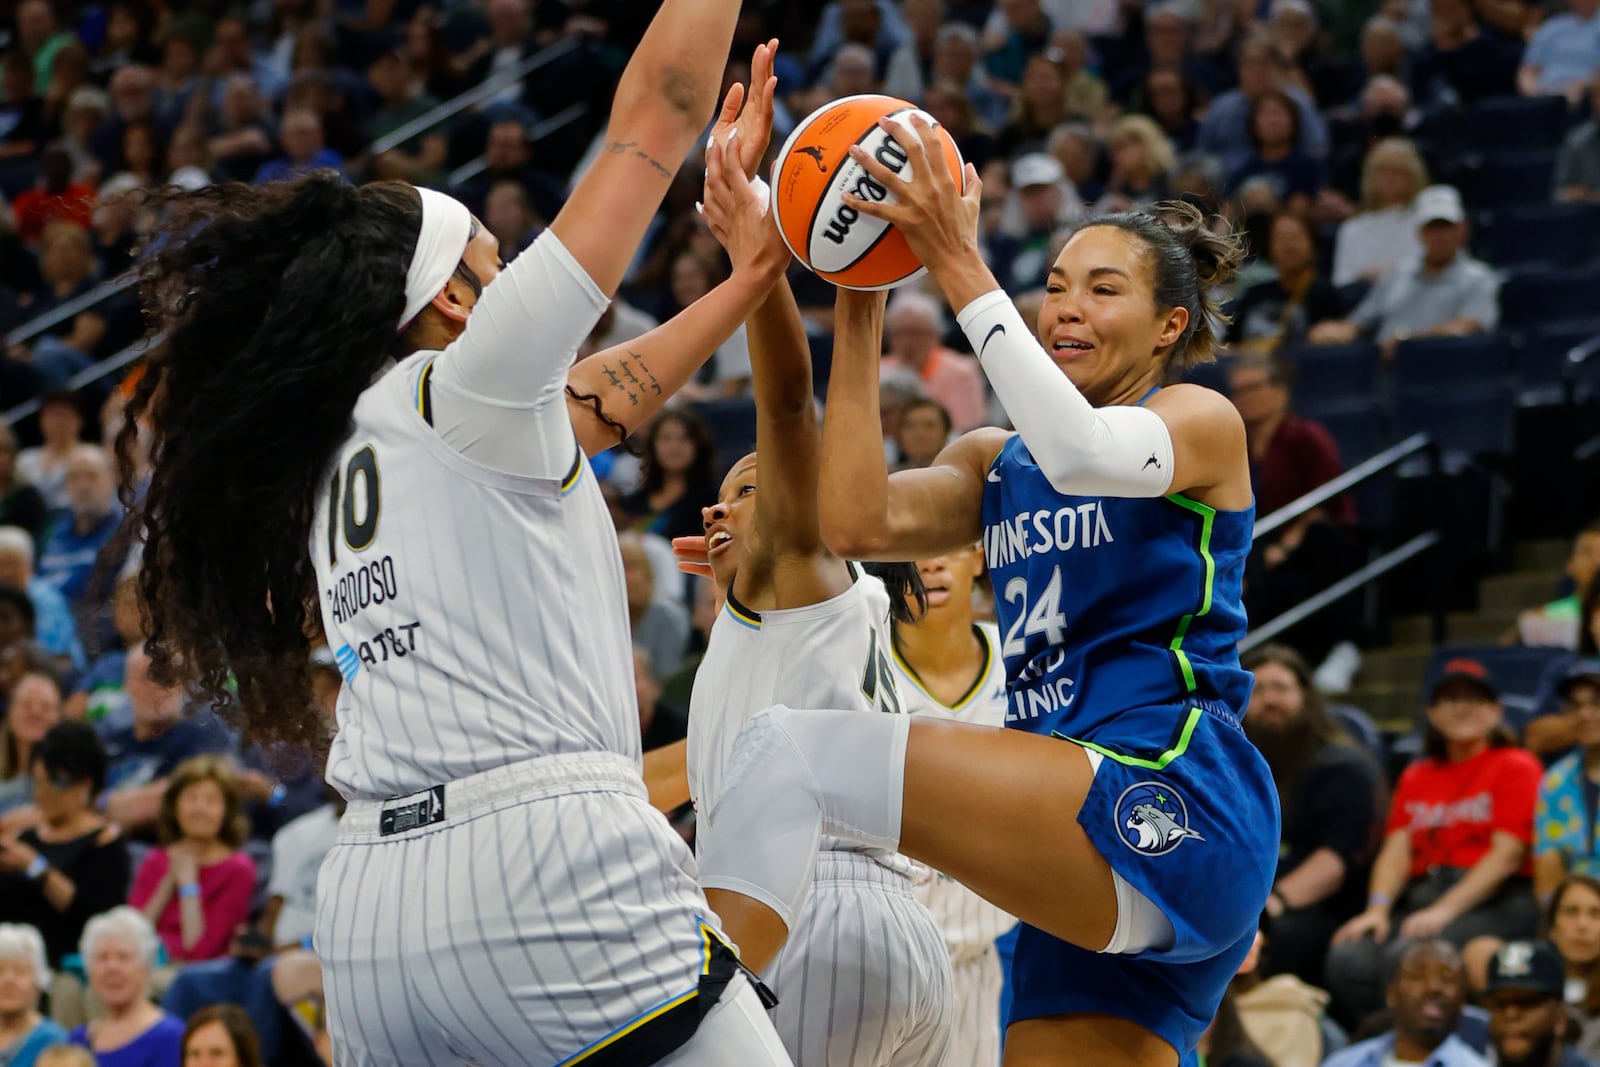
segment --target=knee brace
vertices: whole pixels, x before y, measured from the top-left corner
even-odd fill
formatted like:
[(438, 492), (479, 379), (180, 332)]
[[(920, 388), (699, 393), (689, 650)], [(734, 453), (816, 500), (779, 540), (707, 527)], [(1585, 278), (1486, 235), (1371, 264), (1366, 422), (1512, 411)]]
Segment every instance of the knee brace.
[(898, 845), (909, 717), (855, 711), (793, 709), (780, 705), (758, 714), (739, 732), (723, 783), (723, 790), (698, 830), (702, 886), (745, 894), (773, 909), (790, 927), (808, 892), (818, 847), (824, 834), (871, 847), (894, 849)]

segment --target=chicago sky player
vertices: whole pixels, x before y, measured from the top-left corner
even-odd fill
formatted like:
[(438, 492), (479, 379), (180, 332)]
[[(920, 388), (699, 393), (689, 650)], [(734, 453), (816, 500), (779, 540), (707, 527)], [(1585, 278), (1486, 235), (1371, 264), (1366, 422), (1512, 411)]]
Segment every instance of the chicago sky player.
[[(675, 540), (687, 571), (710, 574), (724, 600), (695, 679), (689, 717), (687, 771), (698, 812), (717, 805), (735, 737), (751, 716), (776, 703), (846, 709), (859, 718), (903, 717), (889, 660), (891, 611), (908, 616), (916, 572), (908, 565), (885, 568), (895, 602), (879, 580), (826, 550), (818, 531), (817, 482), (821, 439), (815, 416), (808, 346), (800, 313), (787, 282), (780, 279), (747, 326), (757, 417), (757, 452), (738, 461), (723, 481), (718, 501), (704, 510), (706, 535)], [(798, 1067), (936, 1067), (943, 1061), (950, 1031), (950, 967), (934, 918), (913, 896), (912, 864), (899, 855), (842, 841), (809, 837), (787, 845), (808, 853), (812, 888), (804, 907), (785, 913), (777, 931), (743, 925), (750, 902), (739, 883), (705, 883), (708, 899), (747, 963), (758, 969), (779, 1000), (771, 1017)], [(738, 256), (721, 204), (752, 195), (748, 180), (764, 155), (767, 130), (743, 139), (743, 174), (716, 156), (709, 160), (706, 187), (716, 195), (704, 213), (714, 233)], [(775, 224), (759, 236), (786, 259)]]
[[(546, 233), (501, 274), (496, 241), (453, 199), (396, 182), (352, 188), (326, 176), (252, 190), (227, 185), (170, 201), (167, 228), (143, 267), (153, 318), (167, 336), (130, 407), (128, 427), (150, 415), (158, 460), (141, 520), (146, 543), (141, 581), (154, 625), (151, 641), (166, 677), (194, 675), (214, 699), (237, 674), (244, 719), (257, 736), (283, 735), (306, 704), (306, 611), (315, 599), (346, 676), (327, 776), (351, 802), (320, 877), (316, 948), (324, 964), (330, 1031), (340, 1064), (785, 1064), (789, 1061), (733, 955), (713, 927), (686, 848), (644, 799), (622, 571), (612, 522), (582, 454), (606, 428), (625, 430), (674, 389), (771, 288), (787, 257), (742, 259), (737, 281), (656, 334), (579, 364), (570, 377), (594, 385), (577, 425), (564, 393), (570, 359), (615, 290), (672, 177), (710, 114), (739, 5), (731, 0), (665, 0), (618, 84), (605, 148)], [(761, 212), (734, 204), (737, 226), (762, 232)], [(731, 126), (742, 94), (733, 90), (722, 117)]]
[(964, 192), (933, 159), (933, 128), (914, 118), (909, 183), (851, 149), (891, 198), (852, 206), (898, 225), (944, 292), (1020, 435), (980, 429), (951, 444), (930, 468), (888, 475), (878, 443), (877, 367), (882, 321), (881, 297), (840, 292), (821, 481), (822, 532), (830, 547), (855, 559), (920, 558), (983, 539), (994, 588), (1010, 691), (1006, 731), (939, 721), (780, 709), (753, 720), (737, 743), (724, 795), (700, 830), (703, 882), (748, 882), (790, 905), (805, 896), (804, 863), (772, 844), (811, 829), (901, 851), (957, 878), (1020, 919), (1006, 1051), (1007, 1064), (1159, 1065), (1187, 1061), (1252, 939), (1275, 869), (1279, 815), (1269, 770), (1238, 724), (1251, 687), (1235, 651), (1246, 624), (1239, 595), (1254, 513), (1242, 422), (1221, 394), (1186, 384), (1160, 388), (1169, 370), (1212, 355), (1211, 286), (1232, 276), (1240, 251), (1187, 205), (1096, 219), (1073, 235), (1052, 267), (1035, 337), (993, 278), (977, 249), (980, 183), (969, 165)]
[[(903, 707), (912, 715), (933, 715), (998, 729), (1004, 726), (1007, 699), (1005, 669), (997, 627), (992, 622), (975, 622), (972, 604), (974, 580), (983, 570), (983, 554), (980, 546), (971, 546), (918, 562), (926, 592), (926, 609), (913, 621), (895, 619), (892, 626), (893, 664)], [(932, 877), (918, 882), (916, 893), (940, 926), (952, 964), (952, 1019), (951, 1062), (976, 1067), (998, 1066), (1001, 1052), (999, 1006), (1004, 977), (996, 939), (1015, 926), (1017, 920), (947, 875), (932, 871)]]

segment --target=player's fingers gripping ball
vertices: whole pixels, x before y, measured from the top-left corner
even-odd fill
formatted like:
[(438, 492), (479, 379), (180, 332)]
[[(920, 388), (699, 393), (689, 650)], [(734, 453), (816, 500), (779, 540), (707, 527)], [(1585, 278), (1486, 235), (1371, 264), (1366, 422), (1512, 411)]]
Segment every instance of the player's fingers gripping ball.
[[(860, 95), (832, 101), (800, 122), (781, 150), (773, 169), (772, 202), (781, 235), (797, 259), (825, 280), (853, 290), (893, 289), (926, 273), (902, 234), (886, 221), (869, 216), (847, 202), (846, 193), (880, 203), (894, 203), (894, 194), (848, 154), (856, 144), (903, 181), (917, 180), (905, 144), (915, 142), (918, 135), (908, 120), (914, 112), (931, 124), (933, 120), (906, 101), (882, 95)], [(964, 183), (964, 166), (959, 150), (947, 131), (937, 126), (943, 159), (958, 187)], [(877, 124), (886, 117), (905, 130), (902, 136), (892, 136)]]

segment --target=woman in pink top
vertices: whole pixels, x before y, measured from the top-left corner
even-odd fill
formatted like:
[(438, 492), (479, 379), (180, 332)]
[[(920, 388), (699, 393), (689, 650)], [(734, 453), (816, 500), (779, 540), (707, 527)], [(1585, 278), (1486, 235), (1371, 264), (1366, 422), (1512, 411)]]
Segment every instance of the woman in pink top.
[(207, 960), (225, 955), (236, 928), (246, 922), (256, 879), (255, 863), (239, 849), (249, 833), (233, 771), (225, 758), (208, 754), (185, 761), (173, 774), (162, 798), (157, 828), (164, 845), (151, 851), (137, 872), (129, 901), (153, 922), (172, 962)]

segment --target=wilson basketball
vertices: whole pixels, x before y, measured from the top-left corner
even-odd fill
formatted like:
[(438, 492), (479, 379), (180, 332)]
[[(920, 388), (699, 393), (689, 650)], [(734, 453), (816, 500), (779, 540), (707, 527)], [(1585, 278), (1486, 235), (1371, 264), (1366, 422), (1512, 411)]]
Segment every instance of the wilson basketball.
[[(926, 271), (900, 233), (887, 223), (865, 215), (844, 200), (847, 191), (877, 201), (892, 201), (892, 195), (849, 155), (849, 146), (857, 144), (904, 179), (914, 180), (903, 144), (876, 124), (887, 115), (905, 126), (905, 140), (917, 136), (909, 118), (914, 112), (933, 120), (904, 100), (882, 95), (862, 95), (837, 99), (814, 112), (798, 125), (782, 148), (772, 171), (772, 201), (782, 237), (796, 258), (821, 277), (837, 285), (858, 290), (887, 290), (915, 279)], [(938, 126), (946, 163), (958, 183), (963, 183), (964, 162), (951, 136)]]

